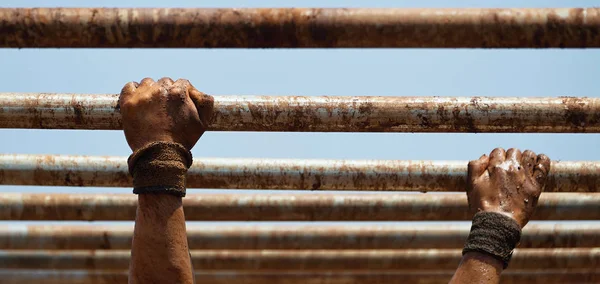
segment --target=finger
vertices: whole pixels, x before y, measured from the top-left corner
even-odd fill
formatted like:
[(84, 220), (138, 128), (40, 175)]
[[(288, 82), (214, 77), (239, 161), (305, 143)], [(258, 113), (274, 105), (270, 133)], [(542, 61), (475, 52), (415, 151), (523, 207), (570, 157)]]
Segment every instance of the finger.
[(159, 78), (158, 83), (165, 87), (169, 87), (174, 84), (174, 82), (171, 78), (167, 77), (164, 77), (160, 79)]
[(140, 82), (140, 83), (138, 87), (142, 87), (149, 86), (153, 85), (155, 83), (153, 79), (147, 77), (143, 79)]
[(473, 160), (469, 162), (468, 167), (468, 174), (469, 180), (472, 180), (484, 174), (484, 173), (487, 169), (488, 164), (489, 160), (488, 156), (484, 154), (477, 160)]
[(495, 148), (490, 154), (488, 167), (488, 171), (496, 167), (501, 164), (505, 161), (506, 153), (504, 149), (502, 148)]
[(125, 97), (130, 95), (133, 94), (139, 85), (137, 82), (127, 82), (129, 83), (125, 84), (120, 93), (120, 97)]
[(171, 85), (171, 86), (167, 88), (167, 92), (169, 100), (177, 100), (182, 103), (186, 102), (187, 98), (188, 98), (186, 89), (176, 85)]
[(525, 169), (527, 173), (531, 176), (533, 176), (534, 172), (534, 168), (536, 164), (536, 159), (537, 159), (536, 155), (533, 151), (527, 150), (522, 153), (521, 164)]
[(136, 89), (139, 84), (135, 82), (128, 82), (122, 89), (120, 93), (118, 102), (119, 102), (118, 107), (119, 109), (123, 106), (122, 105), (127, 99), (133, 95)]
[(189, 89), (190, 87), (194, 88), (193, 87), (189, 81), (190, 80), (180, 78), (172, 84)]
[(506, 153), (506, 160), (511, 160), (516, 162), (519, 163), (521, 162), (522, 154), (520, 150), (515, 148), (510, 148)]
[(205, 127), (211, 122), (214, 108), (214, 98), (211, 96), (201, 92), (192, 86), (189, 90), (189, 96), (192, 101), (196, 107), (200, 118)]
[(178, 79), (178, 80), (174, 82), (169, 78), (168, 79), (172, 82), (170, 86), (167, 87), (169, 96), (172, 99), (177, 99), (181, 101), (181, 102), (185, 102), (187, 99), (189, 91), (189, 86), (190, 84), (188, 80), (184, 79)]
[(549, 171), (551, 166), (551, 162), (550, 158), (543, 154), (539, 154), (537, 157), (536, 164), (534, 170), (534, 177), (538, 184), (539, 185), (540, 185), (542, 189), (545, 185)]

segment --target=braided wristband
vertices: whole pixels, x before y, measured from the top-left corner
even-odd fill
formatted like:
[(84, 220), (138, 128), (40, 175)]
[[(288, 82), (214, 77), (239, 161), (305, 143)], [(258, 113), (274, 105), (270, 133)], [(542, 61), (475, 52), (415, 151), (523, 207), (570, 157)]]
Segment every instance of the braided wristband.
[(470, 233), (463, 250), (463, 255), (468, 252), (481, 252), (492, 256), (503, 262), (505, 270), (510, 260), (514, 249), (520, 240), (521, 232), (521, 226), (513, 219), (500, 213), (492, 212), (480, 212), (474, 215)]
[(187, 171), (192, 163), (192, 154), (182, 145), (177, 143), (167, 142), (153, 142), (135, 151), (128, 159), (129, 172), (133, 178), (134, 194), (159, 193), (165, 193), (174, 195), (180, 197), (184, 197), (186, 193), (186, 177)]

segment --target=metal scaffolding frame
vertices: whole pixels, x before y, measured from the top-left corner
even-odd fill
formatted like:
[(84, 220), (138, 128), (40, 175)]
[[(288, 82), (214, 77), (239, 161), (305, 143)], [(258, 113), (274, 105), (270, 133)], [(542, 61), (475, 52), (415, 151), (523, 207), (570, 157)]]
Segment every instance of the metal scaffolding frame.
[[(204, 272), (213, 271), (251, 271), (255, 272), (290, 271), (397, 271), (452, 270), (459, 266), (462, 255), (462, 249), (414, 249), (410, 250), (287, 250), (236, 250), (232, 251), (222, 250), (191, 250), (193, 269)], [(127, 270), (129, 266), (130, 250), (85, 250), (65, 251), (13, 250), (0, 253), (0, 269), (104, 270)], [(542, 269), (546, 270), (563, 269), (594, 269), (600, 266), (600, 249), (567, 248), (569, 249), (516, 249), (510, 264), (511, 270), (531, 270)]]
[[(197, 158), (188, 172), (187, 183), (188, 188), (317, 190), (392, 191), (446, 191), (465, 192), (468, 161), (420, 161), (384, 160), (337, 160), (230, 158)], [(127, 170), (127, 157), (94, 156), (37, 155), (0, 154), (0, 184), (5, 185), (97, 186), (108, 187), (131, 187), (131, 179)], [(600, 181), (600, 162), (554, 161), (552, 165), (545, 192), (597, 192)]]
[[(312, 192), (308, 193), (245, 194), (235, 193), (189, 193), (183, 200), (186, 220), (191, 221), (436, 221), (471, 220), (466, 195), (462, 193), (448, 194), (410, 194), (398, 193), (391, 194), (375, 193), (353, 194), (334, 192)], [(24, 220), (99, 221), (119, 221), (134, 220), (137, 206), (137, 196), (129, 194), (39, 194), (5, 193), (0, 196), (0, 220)], [(600, 220), (600, 193), (543, 193), (540, 198), (532, 220)]]
[[(187, 236), (190, 249), (262, 250), (267, 249), (273, 250), (284, 249), (288, 250), (329, 249), (399, 249), (422, 248), (459, 248), (463, 246), (470, 229), (470, 224), (452, 224), (448, 225), (426, 224), (403, 225), (399, 224), (293, 224), (272, 224), (250, 225), (243, 224), (201, 225), (191, 223), (187, 225)], [(53, 250), (76, 249), (130, 249), (133, 235), (133, 225), (0, 225), (0, 249), (42, 249)], [(566, 248), (570, 247), (591, 248), (600, 246), (600, 224), (581, 224), (572, 222), (563, 224), (529, 224), (525, 227), (518, 248)]]
[[(483, 133), (488, 132), (541, 133), (600, 133), (600, 98), (561, 97), (557, 98), (532, 97), (528, 98), (518, 97), (356, 97), (325, 96), (317, 97), (288, 96), (214, 96), (215, 104), (209, 131), (280, 131), (313, 132), (457, 132)], [(118, 107), (118, 94), (108, 94), (0, 93), (0, 128), (71, 129), (122, 129), (122, 122)]]
[(472, 9), (454, 8), (442, 9), (362, 8), (286, 8), (264, 9), (243, 8), (238, 9), (170, 8), (2, 8), (0, 12), (0, 33), (5, 34), (0, 40), (0, 47), (25, 48), (59, 47), (120, 48), (583, 48), (600, 47), (600, 8), (495, 9)]
[[(195, 272), (196, 283), (227, 284), (235, 283), (240, 284), (255, 284), (274, 283), (297, 284), (313, 283), (334, 284), (363, 284), (382, 283), (397, 284), (414, 283), (418, 284), (443, 283), (448, 283), (455, 271), (444, 270), (440, 271), (377, 272), (373, 273), (365, 272), (313, 272), (261, 273), (229, 271), (221, 272)], [(127, 271), (88, 271), (84, 270), (66, 271), (30, 270), (0, 270), (0, 276), (6, 284), (23, 283), (56, 284), (70, 283), (75, 284), (85, 284), (89, 283), (104, 284), (127, 283)], [(546, 284), (581, 283), (598, 283), (600, 279), (600, 273), (597, 269), (586, 270), (509, 270), (502, 273), (501, 284), (539, 283)]]
[[(600, 8), (480, 9), (263, 8), (221, 9), (189, 8), (0, 8), (0, 48), (600, 48)], [(447, 283), (462, 256), (460, 249), (469, 232), (468, 225), (337, 224), (277, 225), (271, 223), (258, 225), (231, 224), (215, 226), (188, 225), (188, 238), (198, 283), (311, 283), (334, 284), (361, 283)], [(215, 108), (208, 131), (519, 133), (600, 133), (600, 99), (580, 97), (386, 97), (214, 96)], [(389, 161), (198, 158), (188, 173), (188, 186), (196, 188), (376, 191), (464, 191), (467, 161)], [(435, 221), (466, 220), (470, 218), (465, 194), (309, 192), (285, 194), (191, 193), (183, 200), (187, 221)], [(0, 223), (0, 277), (3, 283), (126, 283), (132, 232), (131, 225), (37, 225)], [(508, 270), (502, 274), (502, 283), (600, 283), (600, 224), (571, 222), (562, 224), (528, 224)], [(0, 128), (116, 130), (123, 128), (116, 94), (0, 93)], [(33, 185), (131, 187), (125, 157), (101, 157), (4, 154), (0, 156), (0, 185)], [(134, 219), (137, 201), (134, 195), (52, 194), (14, 194), (0, 194), (0, 220), (123, 221)], [(554, 161), (546, 189), (541, 197), (534, 220), (600, 220), (600, 162), (585, 161)]]

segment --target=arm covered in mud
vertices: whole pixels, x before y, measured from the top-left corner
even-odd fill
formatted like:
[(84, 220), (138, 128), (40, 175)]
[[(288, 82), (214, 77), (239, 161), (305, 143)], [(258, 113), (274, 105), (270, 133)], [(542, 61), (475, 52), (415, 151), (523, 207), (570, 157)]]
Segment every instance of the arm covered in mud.
[(186, 173), (192, 162), (191, 150), (206, 129), (213, 107), (213, 98), (198, 91), (186, 80), (173, 81), (169, 78), (163, 78), (156, 82), (146, 77), (139, 84), (134, 82), (129, 83), (122, 89), (119, 104), (122, 116), (125, 136), (133, 154), (128, 158), (129, 171), (133, 177), (134, 193), (138, 195), (138, 205), (133, 238), (129, 276), (129, 283), (194, 283), (194, 277), (190, 259), (182, 201), (186, 191)]
[(508, 266), (514, 249), (520, 240), (521, 230), (529, 221), (534, 211), (550, 170), (550, 159), (542, 154), (538, 155), (528, 150), (522, 153), (517, 149), (506, 150), (498, 148), (492, 151), (489, 157), (484, 155), (477, 160), (470, 162), (468, 166), (468, 183), (467, 193), (470, 211), (474, 215), (471, 230), (463, 251), (463, 258), (455, 274), (449, 283), (471, 283), (494, 284), (500, 282), (500, 274)]

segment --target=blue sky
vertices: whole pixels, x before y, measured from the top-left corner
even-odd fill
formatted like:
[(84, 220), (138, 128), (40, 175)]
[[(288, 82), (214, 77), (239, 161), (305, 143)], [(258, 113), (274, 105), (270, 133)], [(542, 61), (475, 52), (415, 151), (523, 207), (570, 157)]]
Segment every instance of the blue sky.
[[(164, 76), (188, 79), (200, 90), (213, 95), (400, 96), (498, 96), (549, 97), (564, 96), (599, 97), (598, 70), (600, 66), (600, 50), (467, 50), (437, 49), (344, 49), (281, 50), (201, 49), (0, 49), (0, 72), (1, 92), (117, 93), (126, 82), (147, 77), (157, 79)], [(390, 133), (384, 134), (314, 133), (207, 132), (193, 150), (194, 157), (326, 158), (331, 159), (472, 160), (498, 146), (528, 149), (545, 153), (555, 160), (600, 160), (598, 145), (600, 136), (593, 134), (430, 134)], [(0, 152), (26, 154), (129, 155), (130, 151), (121, 131), (33, 130), (15, 130), (1, 129)], [(101, 1), (104, 7), (514, 7), (584, 7), (600, 3), (596, 1), (250, 1)], [(97, 7), (98, 1), (5, 1), (2, 7)], [(3, 186), (0, 191), (24, 192), (29, 191), (75, 192), (130, 192), (130, 189), (89, 189), (58, 187), (47, 188)]]

